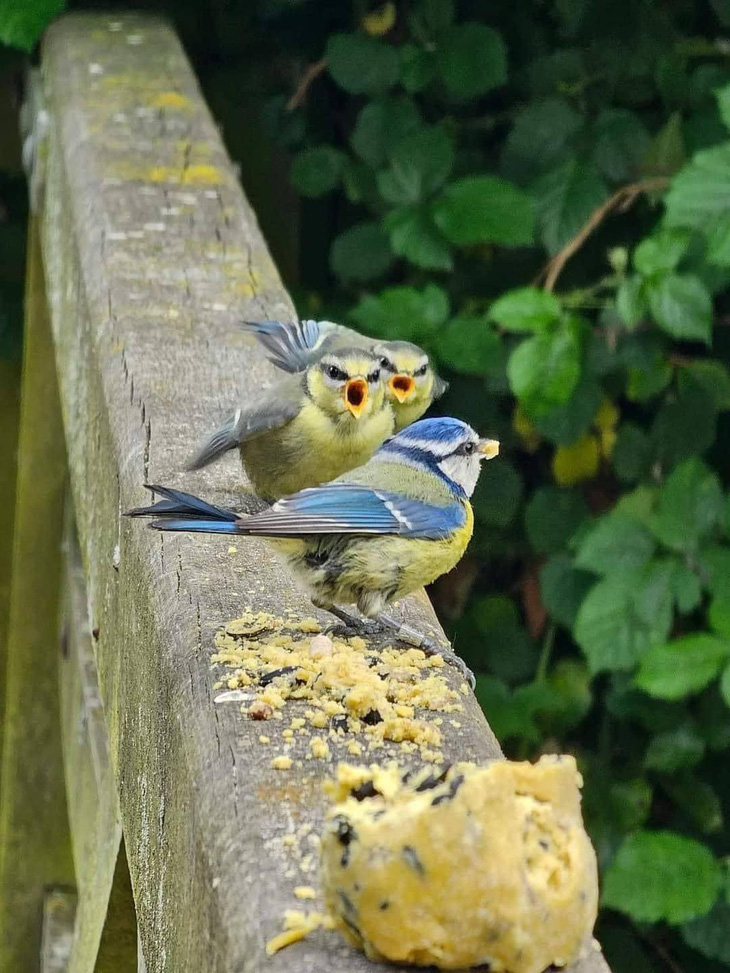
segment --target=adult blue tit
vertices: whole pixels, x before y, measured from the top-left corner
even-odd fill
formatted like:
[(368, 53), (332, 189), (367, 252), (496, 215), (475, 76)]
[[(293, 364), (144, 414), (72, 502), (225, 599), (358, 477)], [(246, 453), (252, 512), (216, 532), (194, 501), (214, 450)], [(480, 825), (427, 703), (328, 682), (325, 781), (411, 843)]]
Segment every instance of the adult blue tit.
[[(421, 420), (385, 442), (368, 463), (323, 486), (306, 489), (277, 501), (267, 510), (242, 519), (236, 512), (213, 506), (188, 494), (155, 486), (149, 488), (166, 498), (154, 505), (131, 511), (133, 515), (158, 516), (151, 526), (161, 530), (264, 536), (279, 550), (310, 591), (313, 603), (337, 616), (351, 631), (369, 636), (386, 631), (431, 653), (438, 652), (468, 673), (462, 661), (430, 639), (384, 614), (388, 605), (451, 570), (461, 558), (473, 533), (473, 515), (469, 499), (476, 485), (482, 460), (496, 456), (500, 445), (494, 440), (480, 438), (469, 425), (452, 417)], [(354, 603), (368, 621), (354, 617), (340, 607)]]
[(205, 442), (189, 465), (188, 469), (198, 469), (208, 465), (230, 450), (238, 447), (243, 466), (255, 492), (262, 498), (270, 500), (332, 480), (346, 471), (365, 463), (394, 429), (393, 411), (385, 396), (378, 357), (363, 348), (350, 348), (324, 354), (303, 372), (288, 376), (266, 391), (256, 407), (238, 410)]
[(421, 417), (433, 402), (447, 390), (448, 384), (436, 374), (426, 353), (418, 345), (405, 341), (382, 341), (364, 336), (344, 326), (328, 321), (305, 320), (300, 322), (242, 322), (241, 328), (257, 337), (269, 352), (269, 360), (277, 367), (290, 374), (305, 369), (323, 354), (343, 346), (365, 347), (379, 357), (395, 418), (395, 430), (399, 431)]

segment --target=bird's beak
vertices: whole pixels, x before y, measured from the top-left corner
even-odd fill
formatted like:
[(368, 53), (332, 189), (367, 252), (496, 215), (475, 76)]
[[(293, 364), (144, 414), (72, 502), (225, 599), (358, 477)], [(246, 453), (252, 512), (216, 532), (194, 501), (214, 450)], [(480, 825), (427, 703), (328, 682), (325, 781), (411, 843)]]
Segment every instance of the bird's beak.
[(477, 448), (477, 450), (480, 456), (488, 460), (498, 456), (500, 445), (499, 441), (490, 439), (481, 439)]
[(400, 403), (404, 403), (411, 397), (415, 390), (415, 383), (414, 378), (404, 373), (399, 373), (392, 376), (389, 382), (389, 386), (392, 393)]
[(344, 399), (346, 407), (355, 418), (359, 418), (363, 411), (366, 405), (368, 397), (368, 386), (366, 380), (362, 378), (354, 378), (348, 380), (345, 386), (344, 393)]

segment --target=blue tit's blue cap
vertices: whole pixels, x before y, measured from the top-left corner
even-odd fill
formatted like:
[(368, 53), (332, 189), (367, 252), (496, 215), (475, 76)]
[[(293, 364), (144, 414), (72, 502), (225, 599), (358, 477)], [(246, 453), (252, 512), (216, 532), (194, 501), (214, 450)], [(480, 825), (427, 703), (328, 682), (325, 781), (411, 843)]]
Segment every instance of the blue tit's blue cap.
[(386, 450), (409, 450), (416, 449), (442, 455), (450, 454), (460, 443), (477, 435), (469, 425), (461, 420), (451, 417), (434, 417), (420, 420), (412, 424), (387, 441), (382, 448)]

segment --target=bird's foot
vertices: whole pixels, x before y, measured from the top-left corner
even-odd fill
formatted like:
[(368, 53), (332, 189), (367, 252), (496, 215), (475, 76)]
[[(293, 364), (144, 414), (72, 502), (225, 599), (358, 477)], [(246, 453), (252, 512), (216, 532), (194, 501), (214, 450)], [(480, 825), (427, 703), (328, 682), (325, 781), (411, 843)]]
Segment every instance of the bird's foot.
[(377, 620), (381, 627), (388, 629), (394, 634), (397, 639), (420, 649), (428, 656), (440, 655), (446, 663), (457, 669), (473, 690), (476, 685), (476, 680), (473, 672), (458, 655), (432, 638), (403, 623), (401, 623), (387, 615), (381, 613)]
[(341, 621), (338, 623), (334, 623), (325, 629), (325, 634), (336, 635), (348, 637), (355, 635), (365, 637), (371, 637), (384, 634), (384, 627), (377, 621), (357, 617), (337, 607), (333, 606), (326, 609)]

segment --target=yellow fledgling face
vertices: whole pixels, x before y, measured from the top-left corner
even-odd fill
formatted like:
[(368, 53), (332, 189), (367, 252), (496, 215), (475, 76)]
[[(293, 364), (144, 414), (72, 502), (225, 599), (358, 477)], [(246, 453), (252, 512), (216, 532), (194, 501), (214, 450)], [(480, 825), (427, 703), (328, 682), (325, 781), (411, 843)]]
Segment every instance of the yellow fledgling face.
[(377, 345), (374, 350), (379, 358), (388, 395), (397, 418), (399, 413), (408, 413), (411, 421), (423, 414), (433, 400), (446, 390), (447, 384), (436, 375), (432, 367), (427, 354), (419, 347), (411, 343), (393, 341)]
[(353, 349), (326, 354), (307, 371), (306, 386), (310, 397), (320, 409), (334, 418), (356, 421), (361, 421), (379, 412), (386, 407), (385, 391), (381, 376), (382, 368), (377, 357), (362, 349)]

